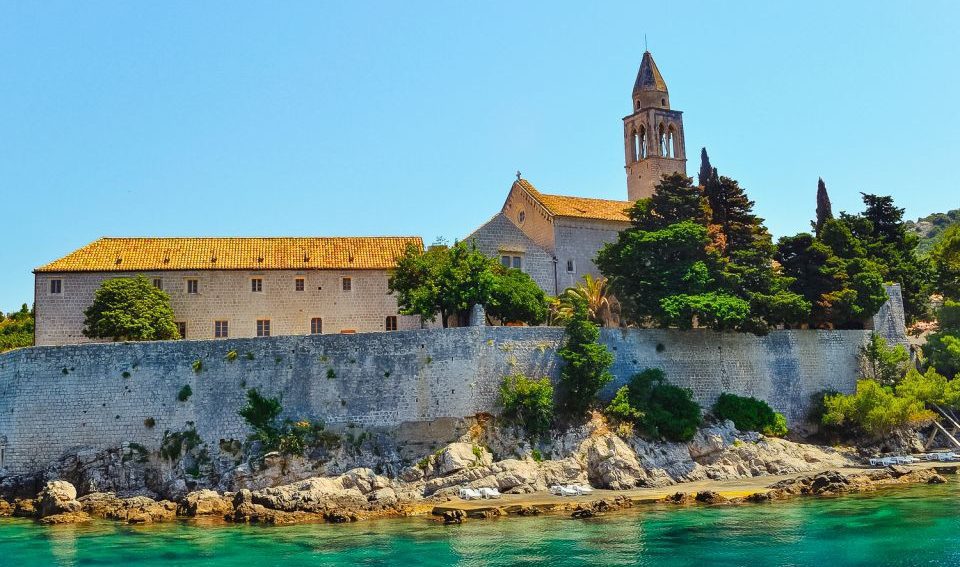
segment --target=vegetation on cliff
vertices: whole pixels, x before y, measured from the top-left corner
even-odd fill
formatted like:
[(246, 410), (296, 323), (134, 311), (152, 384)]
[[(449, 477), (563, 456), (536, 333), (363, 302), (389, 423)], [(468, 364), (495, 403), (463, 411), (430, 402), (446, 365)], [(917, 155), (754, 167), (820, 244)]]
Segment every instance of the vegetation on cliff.
[(156, 288), (143, 274), (135, 277), (112, 278), (103, 281), (95, 293), (93, 304), (85, 310), (84, 335), (91, 338), (108, 338), (117, 341), (142, 341), (175, 339), (179, 337), (169, 296), (163, 290)]
[(34, 314), (32, 310), (28, 308), (27, 304), (23, 304), (19, 311), (4, 314), (0, 313), (0, 352), (22, 347), (32, 346), (34, 339), (34, 329), (35, 325)]
[(503, 409), (501, 415), (507, 420), (523, 428), (529, 435), (538, 436), (549, 431), (554, 415), (554, 390), (549, 378), (531, 379), (521, 375), (515, 375), (504, 378), (499, 391), (499, 403)]
[(597, 395), (603, 387), (613, 380), (613, 375), (608, 371), (614, 359), (606, 346), (598, 342), (599, 336), (599, 327), (590, 321), (586, 302), (577, 298), (573, 303), (573, 313), (566, 327), (566, 339), (558, 354), (563, 363), (560, 376), (558, 397), (560, 413), (566, 416), (575, 418), (582, 417), (590, 407), (596, 403)]
[(685, 442), (691, 440), (702, 422), (702, 411), (699, 405), (694, 401), (690, 390), (672, 385), (666, 382), (662, 369), (650, 368), (634, 376), (628, 385), (621, 388), (605, 410), (606, 416), (621, 422), (628, 422), (638, 427), (648, 436), (678, 442)]
[(720, 395), (713, 408), (713, 415), (720, 419), (729, 419), (734, 423), (738, 430), (745, 431), (755, 431), (772, 436), (781, 437), (787, 434), (787, 426), (785, 417), (781, 414), (776, 412), (764, 401), (751, 397), (743, 397), (728, 393)]

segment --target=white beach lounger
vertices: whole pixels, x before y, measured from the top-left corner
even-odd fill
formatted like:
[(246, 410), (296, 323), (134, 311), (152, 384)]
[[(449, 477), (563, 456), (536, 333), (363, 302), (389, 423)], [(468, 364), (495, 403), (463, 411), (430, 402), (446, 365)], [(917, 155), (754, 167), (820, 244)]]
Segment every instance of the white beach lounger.
[(483, 487), (479, 489), (480, 494), (485, 498), (495, 499), (501, 497), (501, 493), (495, 488)]
[(574, 484), (576, 485), (571, 485), (571, 489), (572, 488), (576, 490), (582, 495), (591, 494), (594, 490), (588, 485), (578, 484)]
[(565, 486), (559, 486), (560, 490), (559, 495), (562, 496), (578, 496), (582, 494), (576, 489), (571, 487)]
[(460, 488), (459, 495), (460, 499), (469, 500), (480, 499), (484, 497), (483, 496), (480, 491), (470, 488)]

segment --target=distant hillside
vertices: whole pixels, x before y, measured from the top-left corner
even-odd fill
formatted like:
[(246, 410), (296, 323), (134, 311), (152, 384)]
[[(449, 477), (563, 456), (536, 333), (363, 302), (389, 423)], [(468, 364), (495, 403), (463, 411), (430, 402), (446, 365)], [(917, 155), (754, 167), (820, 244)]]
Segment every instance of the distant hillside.
[(921, 218), (916, 221), (906, 221), (907, 227), (915, 232), (920, 236), (921, 240), (918, 251), (922, 253), (928, 252), (938, 239), (944, 230), (952, 224), (960, 222), (960, 209), (955, 209), (944, 213), (934, 213)]

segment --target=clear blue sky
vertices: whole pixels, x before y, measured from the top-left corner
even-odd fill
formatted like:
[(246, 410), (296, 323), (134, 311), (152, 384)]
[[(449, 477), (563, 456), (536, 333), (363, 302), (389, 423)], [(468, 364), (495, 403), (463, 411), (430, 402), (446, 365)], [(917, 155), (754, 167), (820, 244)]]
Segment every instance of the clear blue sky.
[(697, 171), (699, 148), (705, 145), (719, 171), (742, 181), (776, 236), (809, 229), (818, 175), (825, 178), (836, 209), (859, 209), (859, 190), (893, 195), (911, 218), (960, 206), (955, 173), (960, 153), (958, 2), (795, 2), (595, 2), (74, 2), (0, 2), (0, 180), (6, 237), (0, 251), (0, 308), (10, 310), (32, 300), (32, 269), (102, 236), (421, 234), (425, 239), (462, 237), (497, 212), (517, 169), (544, 192), (625, 199), (621, 118), (630, 111), (630, 93), (647, 34), (651, 51), (669, 85), (673, 107), (684, 112), (691, 175)]

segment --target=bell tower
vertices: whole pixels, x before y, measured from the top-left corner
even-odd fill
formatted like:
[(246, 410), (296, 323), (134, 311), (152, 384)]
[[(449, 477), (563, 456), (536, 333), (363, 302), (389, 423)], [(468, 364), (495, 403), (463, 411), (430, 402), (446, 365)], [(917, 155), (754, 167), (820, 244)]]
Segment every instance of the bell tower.
[(663, 175), (678, 172), (686, 174), (686, 163), (682, 111), (671, 110), (668, 89), (649, 51), (645, 51), (632, 93), (633, 113), (623, 119), (628, 200), (634, 201), (651, 196)]

